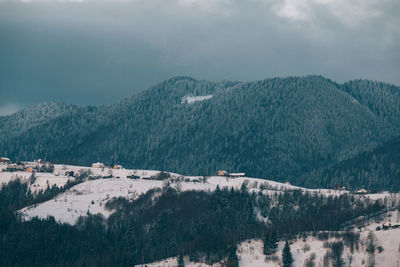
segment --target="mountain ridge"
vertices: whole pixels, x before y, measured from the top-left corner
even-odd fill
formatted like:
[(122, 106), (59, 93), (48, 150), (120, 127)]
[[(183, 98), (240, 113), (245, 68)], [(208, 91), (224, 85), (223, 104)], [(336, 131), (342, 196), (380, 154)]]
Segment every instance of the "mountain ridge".
[[(361, 152), (371, 149), (399, 134), (400, 125), (399, 106), (399, 88), (393, 85), (378, 82), (352, 81), (340, 84), (320, 76), (310, 75), (302, 77), (274, 78), (251, 82), (230, 81), (210, 82), (183, 76), (174, 77), (111, 105), (95, 107), (79, 107), (34, 127), (21, 134), (0, 139), (0, 152), (10, 157), (19, 159), (41, 157), (57, 162), (78, 163), (88, 164), (99, 160), (108, 163), (120, 163), (129, 167), (152, 168), (201, 175), (210, 175), (220, 168), (232, 171), (245, 171), (251, 175), (283, 181), (292, 179), (315, 169), (350, 158)], [(210, 99), (189, 104), (182, 104), (182, 98), (189, 95), (194, 96), (214, 95)], [(379, 103), (374, 103), (373, 99), (379, 99)]]

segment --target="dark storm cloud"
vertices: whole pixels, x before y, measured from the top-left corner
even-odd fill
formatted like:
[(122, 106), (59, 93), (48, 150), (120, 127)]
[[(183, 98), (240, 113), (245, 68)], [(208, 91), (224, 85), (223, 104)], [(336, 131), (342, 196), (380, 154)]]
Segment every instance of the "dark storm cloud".
[(228, 0), (169, 0), (85, 1), (81, 2), (32, 0), (26, 3), (0, 0), (0, 57), (0, 112), (14, 111), (18, 107), (46, 101), (61, 101), (78, 104), (90, 104), (111, 103), (174, 75), (189, 75), (204, 79), (219, 80), (223, 79), (252, 80), (276, 76), (320, 74), (338, 81), (361, 78), (379, 80), (400, 84), (400, 36), (399, 1), (373, 0), (254, 0), (250, 1)]

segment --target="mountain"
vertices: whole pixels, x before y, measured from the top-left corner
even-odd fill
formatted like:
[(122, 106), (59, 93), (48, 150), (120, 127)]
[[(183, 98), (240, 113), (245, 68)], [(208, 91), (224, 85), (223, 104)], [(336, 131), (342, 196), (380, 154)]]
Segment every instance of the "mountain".
[(373, 190), (381, 190), (400, 191), (400, 136), (389, 141), (375, 149), (361, 153), (354, 157), (343, 161), (328, 167), (321, 168), (296, 178), (296, 183), (304, 185), (308, 185), (315, 188), (320, 187), (333, 187), (338, 184), (344, 186), (348, 189), (356, 189), (367, 188)]
[[(220, 169), (245, 172), (249, 175), (283, 181), (290, 180), (316, 169), (336, 163), (373, 148), (398, 135), (400, 128), (400, 88), (386, 83), (360, 80), (339, 84), (320, 76), (276, 78), (252, 82), (235, 82), (229, 81), (215, 82), (201, 81), (188, 77), (174, 77), (114, 105), (94, 107), (75, 107), (60, 115), (43, 121), (23, 131), (10, 127), (8, 123), (2, 123), (1, 130), (8, 129), (8, 134), (0, 138), (0, 153), (14, 159), (44, 158), (56, 162), (87, 164), (96, 161), (102, 161), (107, 164), (117, 163), (132, 168), (161, 169), (185, 174), (210, 175)], [(22, 117), (16, 121), (25, 121)]]

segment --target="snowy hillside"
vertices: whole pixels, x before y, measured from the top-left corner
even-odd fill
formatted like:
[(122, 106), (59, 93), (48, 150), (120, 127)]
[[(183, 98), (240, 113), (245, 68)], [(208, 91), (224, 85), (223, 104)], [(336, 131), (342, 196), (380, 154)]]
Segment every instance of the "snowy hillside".
[[(135, 170), (125, 169), (118, 165), (115, 169), (98, 164), (99, 167), (90, 167), (56, 164), (51, 172), (29, 172), (28, 169), (37, 167), (38, 162), (25, 162), (26, 171), (7, 171), (6, 165), (0, 165), (0, 183), (4, 184), (19, 178), (22, 182), (27, 183), (33, 192), (55, 185), (59, 187), (63, 186), (69, 181), (82, 181), (64, 192), (45, 202), (26, 207), (18, 211), (23, 220), (29, 220), (34, 217), (45, 218), (53, 216), (57, 222), (75, 225), (80, 216), (86, 216), (90, 214), (100, 214), (106, 218), (115, 211), (106, 208), (106, 203), (114, 198), (123, 197), (129, 200), (133, 200), (152, 189), (168, 186), (181, 191), (195, 190), (200, 191), (214, 191), (218, 187), (239, 189), (244, 186), (249, 191), (273, 196), (289, 190), (299, 190), (327, 196), (332, 195), (336, 196), (350, 192), (343, 190), (315, 189), (309, 189), (267, 180), (248, 177), (200, 176), (185, 176), (175, 173), (164, 172), (153, 170)], [(306, 261), (312, 262), (317, 266), (323, 266), (333, 243), (342, 243), (342, 261), (347, 266), (365, 266), (369, 256), (365, 251), (367, 237), (370, 232), (374, 233), (377, 248), (375, 258), (376, 266), (395, 266), (400, 259), (400, 211), (393, 210), (383, 216), (367, 222), (360, 221), (352, 222), (349, 227), (353, 229), (357, 240), (353, 244), (349, 244), (343, 232), (317, 233), (307, 233), (290, 241), (295, 266), (305, 266)], [(282, 250), (284, 242), (280, 240), (277, 252), (268, 256), (263, 255), (263, 241), (255, 239), (251, 239), (240, 243), (236, 251), (239, 261), (239, 266), (281, 266)], [(369, 198), (373, 200), (391, 198), (388, 202), (397, 205), (400, 200), (400, 194), (379, 193), (373, 194), (353, 195), (354, 198)], [(145, 265), (150, 266), (177, 266), (177, 257)], [(221, 266), (221, 261), (210, 265), (199, 262), (190, 262), (186, 255), (185, 260), (186, 266), (213, 267)], [(260, 220), (268, 221), (268, 219), (256, 214)], [(378, 231), (376, 227), (385, 228)], [(68, 175), (73, 171), (73, 176)]]
[[(324, 266), (324, 258), (328, 252), (327, 244), (335, 242), (343, 242), (344, 246), (341, 256), (343, 266), (355, 266), (353, 267), (367, 266), (369, 254), (366, 251), (367, 237), (370, 232), (373, 232), (376, 249), (374, 256), (376, 267), (392, 267), (399, 266), (400, 262), (400, 228), (383, 230), (376, 231), (376, 227), (384, 225), (400, 225), (400, 211), (388, 213), (383, 221), (376, 223), (370, 223), (360, 230), (354, 229), (359, 238), (352, 246), (339, 235), (344, 232), (337, 232), (338, 237), (332, 237), (336, 234), (331, 231), (331, 236), (325, 239), (323, 232), (316, 236), (311, 235), (311, 234), (292, 240), (290, 246), (294, 261), (292, 266), (307, 266), (306, 262), (313, 262), (314, 265), (309, 264), (308, 266)], [(261, 266), (270, 267), (277, 267), (281, 266), (282, 250), (285, 242), (280, 241), (278, 247), (277, 252), (271, 255), (267, 256), (263, 254), (263, 242), (260, 240), (252, 239), (240, 243), (236, 251), (239, 261), (239, 267), (246, 267)], [(177, 258), (173, 257), (161, 261), (138, 266), (158, 267), (177, 266)], [(191, 262), (188, 257), (184, 257), (185, 262), (185, 266), (195, 267), (221, 267), (222, 263), (214, 263), (213, 265), (197, 262)]]
[[(101, 214), (107, 218), (112, 212), (103, 206), (108, 200), (118, 197), (124, 197), (131, 200), (136, 199), (142, 194), (153, 188), (161, 188), (168, 183), (175, 187), (179, 187), (181, 191), (191, 190), (214, 191), (218, 185), (221, 189), (225, 187), (230, 188), (240, 189), (243, 184), (251, 191), (262, 192), (265, 194), (272, 194), (286, 190), (297, 189), (329, 195), (337, 195), (345, 193), (346, 191), (321, 189), (319, 190), (302, 188), (287, 184), (261, 179), (245, 177), (233, 178), (214, 176), (208, 177), (203, 182), (203, 177), (197, 176), (184, 176), (174, 173), (169, 173), (170, 177), (167, 181), (155, 180), (148, 179), (160, 173), (160, 171), (148, 170), (136, 170), (86, 167), (66, 165), (54, 165), (54, 174), (42, 173), (37, 174), (37, 178), (35, 184), (31, 185), (33, 191), (47, 186), (47, 180), (50, 185), (56, 184), (59, 186), (65, 184), (69, 178), (61, 175), (67, 171), (74, 171), (75, 173), (84, 172), (90, 173), (94, 180), (88, 180), (69, 189), (65, 192), (46, 202), (23, 208), (20, 212), (24, 219), (35, 217), (45, 218), (52, 215), (57, 221), (72, 224), (76, 223), (79, 216), (84, 216), (88, 214)], [(126, 177), (132, 174), (141, 178), (137, 179), (131, 179)], [(24, 172), (24, 179), (28, 179), (30, 174)], [(4, 172), (0, 174), (6, 176)]]
[[(41, 190), (46, 190), (48, 186), (51, 187), (54, 185), (61, 187), (65, 185), (69, 180), (74, 182), (75, 178), (73, 177), (68, 177), (62, 174), (63, 172), (56, 170), (52, 173), (41, 172), (37, 172), (34, 174), (35, 178), (32, 184), (30, 179), (32, 175), (32, 172), (23, 171), (19, 171), (11, 172), (5, 171), (7, 165), (0, 165), (0, 189), (3, 184), (6, 184), (14, 180), (19, 179), (23, 182), (27, 182), (32, 192), (35, 192)], [(28, 167), (34, 163), (28, 163), (26, 166)]]

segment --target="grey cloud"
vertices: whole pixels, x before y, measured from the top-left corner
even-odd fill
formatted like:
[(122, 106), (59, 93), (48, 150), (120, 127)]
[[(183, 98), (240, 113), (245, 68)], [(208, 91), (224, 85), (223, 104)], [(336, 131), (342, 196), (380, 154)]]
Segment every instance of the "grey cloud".
[(0, 63), (0, 106), (10, 103), (18, 103), (22, 106), (45, 101), (61, 101), (77, 104), (90, 104), (111, 103), (174, 75), (191, 75), (198, 78), (217, 80), (225, 79), (250, 80), (276, 76), (320, 74), (338, 81), (361, 78), (379, 80), (400, 84), (400, 20), (398, 15), (400, 8), (398, 1), (350, 0), (311, 0), (303, 1), (287, 0), (283, 1), (273, 0), (182, 0), (87, 1), (81, 2), (33, 0), (31, 4), (12, 1), (0, 2), (0, 36), (5, 36), (0, 44), (0, 56), (4, 59)]

